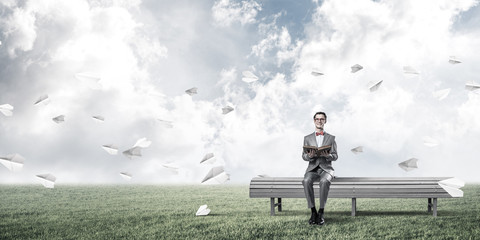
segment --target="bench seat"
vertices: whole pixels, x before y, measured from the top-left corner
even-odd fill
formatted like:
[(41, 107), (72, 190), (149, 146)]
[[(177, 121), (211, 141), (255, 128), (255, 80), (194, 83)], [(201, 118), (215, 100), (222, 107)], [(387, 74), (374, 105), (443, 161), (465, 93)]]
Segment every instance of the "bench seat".
[[(444, 198), (459, 197), (463, 196), (463, 192), (455, 187), (448, 186), (447, 184), (450, 177), (421, 177), (399, 178), (383, 178), (379, 177), (375, 178), (359, 177), (335, 177), (332, 181), (329, 193), (328, 198), (352, 198), (352, 216), (356, 216), (356, 198), (428, 198), (428, 211), (430, 212), (433, 206), (433, 216), (437, 216), (437, 198)], [(278, 211), (282, 210), (281, 201), (282, 198), (305, 198), (305, 195), (302, 183), (303, 177), (256, 177), (251, 180), (250, 185), (250, 198), (271, 198), (271, 215), (275, 215), (275, 207), (278, 207)], [(319, 195), (319, 190), (318, 183), (315, 183), (314, 189), (316, 199)], [(274, 202), (277, 197), (278, 203)]]

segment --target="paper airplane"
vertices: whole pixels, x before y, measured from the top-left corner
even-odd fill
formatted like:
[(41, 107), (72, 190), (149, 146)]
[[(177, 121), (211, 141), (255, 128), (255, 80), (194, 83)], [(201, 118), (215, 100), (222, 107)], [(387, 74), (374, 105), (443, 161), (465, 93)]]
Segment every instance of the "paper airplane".
[(439, 100), (439, 101), (442, 100), (448, 96), (451, 90), (450, 88), (446, 88), (448, 89), (444, 89), (436, 91), (433, 93), (433, 97)]
[(465, 84), (465, 88), (470, 91), (475, 91), (480, 89), (480, 84), (475, 83), (471, 82), (472, 83), (467, 83)]
[(169, 163), (166, 163), (161, 165), (166, 168), (172, 172), (172, 173), (177, 174), (178, 174), (179, 167), (173, 165)]
[(24, 164), (25, 158), (20, 155), (16, 153), (15, 154), (11, 154), (6, 156), (7, 157), (0, 157), (0, 163), (13, 172), (17, 172), (21, 170), (22, 169)]
[(411, 159), (404, 161), (398, 164), (398, 166), (408, 172), (409, 171), (413, 170), (417, 168), (418, 168), (417, 163), (418, 159), (414, 158), (411, 158)]
[(356, 65), (351, 66), (351, 73), (354, 73), (364, 68), (360, 65), (358, 64), (354, 64)]
[(200, 162), (201, 163), (214, 163), (215, 161), (214, 154), (212, 153), (207, 153)]
[(146, 148), (150, 146), (152, 142), (148, 140), (145, 137), (143, 138), (138, 139), (136, 143), (135, 143), (133, 147), (135, 147)]
[(101, 89), (102, 87), (100, 83), (101, 78), (95, 74), (93, 73), (86, 72), (84, 73), (79, 73), (75, 74), (75, 78), (82, 81), (85, 85), (92, 89)]
[(189, 89), (185, 91), (188, 95), (193, 96), (191, 95), (197, 94), (197, 88), (195, 87), (190, 89)]
[(418, 76), (419, 72), (412, 67), (410, 66), (404, 66), (403, 69), (405, 74), (417, 74)]
[(35, 105), (39, 104), (40, 103), (45, 104), (43, 105), (47, 105), (50, 101), (49, 97), (47, 96), (49, 95), (43, 95), (41, 96), (40, 96), (34, 104)]
[(450, 56), (449, 61), (450, 64), (457, 64), (462, 62), (459, 60), (454, 56)]
[(196, 213), (196, 216), (205, 216), (209, 214), (211, 210), (209, 209), (207, 205), (203, 205), (201, 206), (200, 206)]
[(248, 83), (253, 82), (258, 80), (259, 78), (251, 72), (249, 71), (243, 71), (242, 74), (243, 75), (242, 80), (243, 81)]
[(434, 147), (438, 145), (438, 141), (437, 140), (433, 138), (428, 136), (424, 136), (423, 138), (423, 142), (425, 146), (432, 147)]
[(224, 115), (229, 113), (234, 110), (234, 108), (230, 106), (226, 106), (222, 108), (222, 114), (224, 114)]
[(320, 71), (321, 70), (316, 69), (313, 69), (311, 73), (313, 76), (320, 76), (325, 74)]
[(102, 145), (102, 148), (108, 153), (112, 155), (117, 155), (118, 152), (118, 148), (116, 146), (109, 144), (105, 145)]
[(369, 87), (370, 92), (374, 92), (378, 90), (380, 87), (383, 81), (384, 80), (380, 80), (380, 81), (372, 83), (373, 82), (370, 82)]
[(60, 115), (51, 119), (58, 124), (63, 122), (65, 121), (65, 117), (64, 115)]
[(120, 176), (126, 180), (131, 180), (132, 176), (133, 175), (127, 172), (120, 172)]
[(124, 151), (123, 154), (130, 159), (133, 159), (133, 157), (138, 156), (136, 157), (141, 157), (142, 156), (141, 153), (141, 148), (139, 147), (134, 147)]
[(455, 178), (448, 178), (450, 179), (446, 179), (439, 182), (439, 185), (453, 197), (463, 197), (463, 191), (459, 189), (465, 185), (465, 182), (459, 179)]
[(55, 180), (56, 182), (56, 177), (51, 174), (47, 173), (49, 174), (42, 174), (36, 175), (40, 180), (42, 184), (45, 188), (54, 188)]
[(173, 124), (172, 121), (163, 120), (159, 119), (157, 119), (161, 124), (163, 126), (169, 128), (173, 128)]
[(0, 105), (0, 112), (4, 114), (5, 116), (9, 116), (8, 117), (13, 115), (13, 111), (14, 107), (12, 105), (8, 104), (4, 104)]
[(98, 122), (103, 123), (105, 120), (106, 119), (102, 116), (98, 115), (96, 116), (92, 116), (93, 119)]
[(262, 178), (266, 178), (271, 177), (269, 175), (265, 174), (259, 174), (258, 177)]
[(355, 154), (359, 154), (363, 152), (363, 146), (360, 146), (356, 147), (350, 150)]
[(217, 166), (219, 167), (214, 167), (210, 170), (202, 181), (201, 183), (203, 183), (208, 181), (208, 183), (223, 183), (229, 180), (229, 175), (224, 172), (224, 170), (223, 166)]

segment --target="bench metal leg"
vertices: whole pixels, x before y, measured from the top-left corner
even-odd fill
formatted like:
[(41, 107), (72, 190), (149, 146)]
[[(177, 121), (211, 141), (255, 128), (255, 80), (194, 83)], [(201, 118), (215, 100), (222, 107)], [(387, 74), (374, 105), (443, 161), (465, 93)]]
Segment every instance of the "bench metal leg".
[(271, 199), (270, 197), (271, 210), (271, 214), (269, 215), (274, 216), (275, 214), (275, 207), (279, 206), (278, 207), (278, 211), (280, 212), (282, 211), (282, 207), (281, 198), (278, 198), (278, 203), (275, 203), (275, 199), (273, 196)]
[(275, 215), (275, 198), (270, 198), (271, 207), (271, 211), (270, 215), (273, 216)]
[(433, 216), (436, 217), (437, 215), (437, 198), (433, 198)]
[(351, 216), (355, 216), (356, 214), (356, 198), (352, 198), (352, 211)]
[(278, 211), (281, 212), (282, 210), (282, 199), (280, 198), (278, 198)]
[(432, 198), (428, 198), (428, 212), (429, 214), (432, 210)]

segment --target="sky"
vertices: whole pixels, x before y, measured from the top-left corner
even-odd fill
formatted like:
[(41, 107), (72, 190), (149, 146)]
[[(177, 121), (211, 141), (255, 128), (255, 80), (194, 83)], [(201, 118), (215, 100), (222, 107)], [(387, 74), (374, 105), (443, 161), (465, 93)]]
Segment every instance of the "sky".
[[(188, 1), (126, 0), (22, 0), (5, 0), (0, 3), (0, 103), (14, 106), (12, 117), (0, 114), (0, 158), (16, 153), (25, 158), (23, 169), (15, 173), (0, 165), (0, 184), (39, 183), (35, 175), (49, 173), (55, 176), (57, 184), (200, 184), (211, 168), (222, 165), (231, 178), (226, 184), (246, 184), (257, 175), (302, 177), (308, 164), (301, 157), (304, 136), (314, 132), (313, 113), (323, 110), (328, 115), (325, 131), (336, 136), (339, 158), (333, 165), (337, 177), (456, 177), (468, 182), (479, 182), (480, 154), (480, 92), (466, 89), (466, 83), (479, 83), (480, 49), (480, 8), (477, 0), (382, 1), (354, 0), (299, 1), (247, 0)], [(141, 150), (142, 156), (126, 157), (122, 152), (133, 147), (141, 137), (152, 143)], [(397, 164), (412, 158), (418, 159), (418, 168), (407, 172)], [(242, 80), (244, 70), (257, 75), (259, 81), (247, 82)], [(101, 147), (110, 144), (118, 147), (118, 155), (111, 155)], [(199, 163), (207, 153), (214, 153), (214, 162)], [(34, 104), (42, 95), (48, 95), (49, 104)], [(434, 95), (441, 89), (449, 93), (442, 100)], [(60, 115), (65, 115), (65, 122), (56, 123), (51, 119)], [(369, 86), (383, 80), (377, 91), (370, 91)], [(122, 178), (119, 172), (127, 172), (133, 176), (129, 181)], [(437, 145), (426, 146), (424, 138), (434, 139)], [(406, 66), (412, 67), (418, 74), (403, 73)], [(221, 113), (225, 105), (235, 108), (231, 113)], [(356, 63), (364, 67), (353, 74), (351, 68)], [(363, 146), (363, 153), (355, 154), (350, 149)], [(450, 56), (455, 56), (461, 63), (449, 64)], [(184, 91), (196, 87), (198, 94), (190, 95)], [(92, 116), (104, 116), (104, 122), (95, 121)], [(322, 71), (322, 76), (312, 76), (312, 71)], [(82, 80), (85, 75), (98, 82)]]

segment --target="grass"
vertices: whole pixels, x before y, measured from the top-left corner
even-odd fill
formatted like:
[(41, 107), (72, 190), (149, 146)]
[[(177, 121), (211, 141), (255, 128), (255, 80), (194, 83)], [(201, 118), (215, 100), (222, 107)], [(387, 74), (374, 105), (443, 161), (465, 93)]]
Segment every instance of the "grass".
[[(58, 185), (53, 190), (34, 185), (0, 185), (0, 239), (205, 239), (480, 239), (480, 185), (468, 185), (464, 187), (464, 198), (438, 199), (438, 217), (434, 218), (426, 211), (427, 199), (357, 199), (357, 217), (350, 217), (351, 199), (329, 199), (326, 211), (326, 226), (308, 226), (309, 211), (306, 207), (306, 199), (283, 199), (283, 211), (274, 216), (270, 216), (269, 199), (249, 199), (248, 185), (236, 186), (228, 185), (212, 186), (119, 185), (75, 186)], [(196, 217), (195, 212), (202, 204), (207, 204), (211, 211), (210, 216)]]

